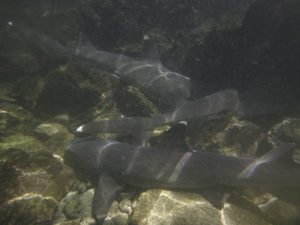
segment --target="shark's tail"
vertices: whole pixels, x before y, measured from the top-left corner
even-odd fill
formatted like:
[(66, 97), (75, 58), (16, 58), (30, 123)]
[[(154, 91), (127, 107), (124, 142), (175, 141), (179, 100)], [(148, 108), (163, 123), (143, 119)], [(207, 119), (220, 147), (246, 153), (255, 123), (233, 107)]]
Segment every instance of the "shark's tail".
[(250, 178), (256, 170), (258, 168), (262, 165), (264, 164), (271, 163), (278, 160), (287, 155), (290, 155), (292, 152), (294, 148), (294, 144), (288, 143), (286, 144), (284, 144), (270, 151), (257, 159), (251, 163), (239, 174), (239, 178)]
[(238, 178), (241, 182), (255, 184), (260, 184), (268, 186), (300, 186), (300, 165), (296, 163), (293, 159), (293, 153), (295, 148), (295, 144), (291, 143), (283, 144), (250, 163), (238, 176)]
[(131, 61), (132, 60), (131, 58), (126, 56), (113, 53), (100, 50), (99, 50), (93, 45), (85, 34), (81, 32), (79, 36), (78, 44), (76, 49), (75, 51), (75, 55), (79, 56), (86, 59), (96, 62), (100, 67), (101, 68), (108, 72), (112, 73), (111, 75), (115, 77), (115, 78), (119, 78), (119, 76), (113, 73), (117, 73), (118, 69), (119, 69), (119, 65), (125, 64)]
[(239, 104), (239, 96), (237, 90), (226, 90), (220, 91), (200, 99), (192, 101), (188, 101), (184, 104), (177, 108), (174, 112), (170, 113), (170, 116), (174, 118), (171, 119), (172, 122), (177, 122), (191, 119), (199, 117), (211, 115), (222, 112), (227, 111), (234, 111), (238, 108)]
[(27, 40), (33, 44), (37, 46), (48, 54), (53, 54), (61, 56), (66, 55), (70, 56), (74, 54), (74, 50), (63, 45), (57, 40), (39, 32), (35, 30), (30, 28), (23, 24), (18, 24), (16, 25), (15, 26), (16, 30)]

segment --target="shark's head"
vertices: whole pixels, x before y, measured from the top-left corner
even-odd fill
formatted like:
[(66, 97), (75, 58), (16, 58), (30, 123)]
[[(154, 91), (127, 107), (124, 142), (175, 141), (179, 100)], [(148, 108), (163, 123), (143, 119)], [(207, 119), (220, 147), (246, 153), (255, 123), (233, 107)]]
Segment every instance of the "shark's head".
[(76, 141), (69, 145), (66, 150), (64, 158), (65, 162), (74, 168), (83, 170), (92, 171), (98, 174), (101, 170), (102, 165), (101, 164), (102, 160), (101, 155), (102, 151), (106, 145), (110, 143), (112, 141), (100, 139), (95, 140), (95, 138), (85, 138)]

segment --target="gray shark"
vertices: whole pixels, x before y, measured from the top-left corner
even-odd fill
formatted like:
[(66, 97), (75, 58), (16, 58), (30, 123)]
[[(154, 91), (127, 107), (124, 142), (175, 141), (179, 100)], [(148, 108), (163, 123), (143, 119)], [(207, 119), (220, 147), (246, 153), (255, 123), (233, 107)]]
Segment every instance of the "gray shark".
[(187, 77), (175, 72), (171, 71), (162, 65), (156, 45), (149, 38), (145, 36), (143, 49), (144, 57), (137, 59), (124, 55), (98, 50), (81, 34), (79, 43), (75, 53), (79, 56), (95, 61), (104, 69), (123, 81), (131, 85), (138, 87), (152, 98), (161, 101), (166, 104), (173, 107), (179, 105), (183, 101), (189, 98), (190, 94), (190, 78)]
[(157, 114), (152, 117), (128, 117), (105, 120), (98, 121), (85, 124), (77, 128), (77, 132), (91, 134), (91, 135), (99, 133), (112, 133), (135, 134), (139, 134), (140, 132), (151, 131), (157, 127), (162, 125), (169, 124), (173, 124), (182, 121), (190, 120), (196, 118), (210, 115), (225, 111), (232, 111), (236, 110), (239, 104), (239, 98), (238, 93), (234, 90), (224, 90), (194, 101), (185, 101), (182, 105), (178, 106), (175, 110), (169, 113), (165, 113)]
[(95, 139), (92, 138), (79, 140), (70, 145), (66, 152), (67, 158), (90, 174), (94, 174), (98, 180), (93, 201), (92, 212), (98, 224), (102, 224), (110, 206), (114, 200), (124, 188), (127, 185), (135, 187), (148, 188), (158, 188), (177, 189), (189, 191), (218, 191), (230, 193), (233, 188), (240, 187), (255, 187), (260, 186), (269, 187), (300, 187), (300, 168), (280, 162), (284, 156), (290, 155), (294, 147), (294, 144), (284, 144), (267, 153), (262, 157), (255, 160), (221, 155), (202, 151), (198, 151), (180, 152), (171, 150), (142, 146), (131, 145), (111, 140)]
[(173, 109), (183, 101), (189, 98), (190, 94), (190, 78), (169, 70), (161, 63), (157, 49), (153, 41), (146, 37), (144, 39), (144, 43), (143, 50), (144, 56), (139, 59), (137, 59), (124, 55), (111, 52), (103, 51), (96, 49), (86, 37), (80, 33), (79, 42), (76, 49), (71, 48), (63, 45), (56, 40), (46, 35), (40, 33), (29, 28), (24, 25), (16, 25), (17, 30), (28, 40), (38, 46), (47, 53), (52, 53), (58, 56), (76, 56), (96, 62), (100, 68), (109, 73), (113, 76), (128, 84), (138, 87), (150, 97)]

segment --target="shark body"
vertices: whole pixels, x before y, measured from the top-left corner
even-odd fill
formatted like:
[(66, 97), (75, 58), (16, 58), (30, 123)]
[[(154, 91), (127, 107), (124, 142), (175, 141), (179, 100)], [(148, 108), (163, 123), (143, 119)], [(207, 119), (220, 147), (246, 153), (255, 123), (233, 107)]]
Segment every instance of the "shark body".
[(96, 62), (105, 70), (109, 72), (129, 84), (138, 87), (145, 92), (153, 99), (158, 99), (163, 102), (163, 103), (172, 107), (179, 105), (183, 101), (189, 98), (190, 94), (190, 78), (175, 72), (169, 70), (161, 63), (158, 51), (155, 44), (148, 38), (144, 38), (144, 43), (143, 50), (144, 56), (140, 59), (133, 58), (125, 55), (108, 52), (97, 49), (81, 34), (78, 46), (75, 53), (77, 55)]
[(113, 133), (138, 134), (145, 131), (151, 131), (157, 127), (162, 125), (169, 124), (173, 124), (182, 121), (190, 120), (196, 118), (210, 115), (225, 111), (233, 111), (238, 108), (239, 102), (239, 98), (238, 93), (234, 90), (224, 90), (194, 101), (187, 101), (173, 111), (169, 113), (163, 113), (157, 114), (152, 117), (131, 117), (119, 118), (87, 123), (77, 128), (77, 131), (83, 133), (91, 134), (91, 135), (99, 133)]
[(161, 63), (158, 51), (155, 44), (149, 38), (145, 38), (143, 49), (144, 56), (140, 58), (134, 58), (124, 55), (100, 50), (96, 49), (88, 39), (82, 34), (80, 34), (79, 42), (76, 48), (71, 48), (63, 45), (56, 40), (46, 35), (40, 33), (29, 28), (24, 25), (20, 25), (16, 27), (22, 35), (28, 40), (38, 46), (47, 53), (51, 52), (57, 55), (75, 56), (96, 62), (100, 68), (127, 84), (138, 87), (149, 96), (153, 99), (159, 100), (162, 104), (174, 109), (178, 105), (189, 98), (190, 94), (190, 78), (175, 72), (169, 70)]
[(278, 161), (281, 157), (290, 153), (293, 148), (293, 144), (285, 144), (273, 150), (263, 157), (256, 160), (226, 156), (200, 151), (181, 152), (155, 148), (151, 147), (131, 145), (115, 141), (99, 139), (84, 139), (73, 143), (67, 150), (68, 155), (72, 156), (84, 170), (97, 176), (98, 182), (93, 201), (92, 212), (98, 224), (102, 224), (105, 218), (107, 211), (114, 200), (123, 189), (125, 185), (144, 188), (159, 188), (178, 189), (190, 191), (211, 190), (220, 190), (223, 192), (230, 192), (234, 187), (253, 186), (295, 186), (300, 187), (300, 167), (286, 166)]

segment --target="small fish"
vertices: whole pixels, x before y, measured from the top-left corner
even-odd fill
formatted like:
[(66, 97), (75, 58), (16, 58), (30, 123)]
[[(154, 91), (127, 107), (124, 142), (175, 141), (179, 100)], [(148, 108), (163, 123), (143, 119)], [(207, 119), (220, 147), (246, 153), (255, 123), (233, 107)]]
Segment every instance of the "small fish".
[[(300, 166), (289, 165), (280, 162), (281, 158), (292, 152), (294, 148), (294, 144), (284, 144), (263, 156), (255, 160), (221, 155), (202, 151), (190, 151), (186, 152), (176, 151), (172, 149), (160, 149), (152, 147), (132, 145), (111, 140), (107, 140), (92, 138), (88, 138), (77, 141), (70, 145), (66, 152), (66, 157), (80, 167), (90, 174), (96, 175), (98, 182), (93, 200), (92, 212), (98, 224), (102, 224), (105, 218), (109, 208), (113, 202), (126, 185), (143, 188), (158, 188), (177, 189), (189, 191), (203, 191), (204, 196), (211, 196), (206, 199), (211, 200), (216, 207), (221, 208), (229, 193), (237, 187), (255, 187), (260, 186), (269, 187), (300, 187)], [(216, 204), (215, 199), (217, 195), (219, 200), (220, 204)], [(244, 171), (251, 171), (250, 173)]]

